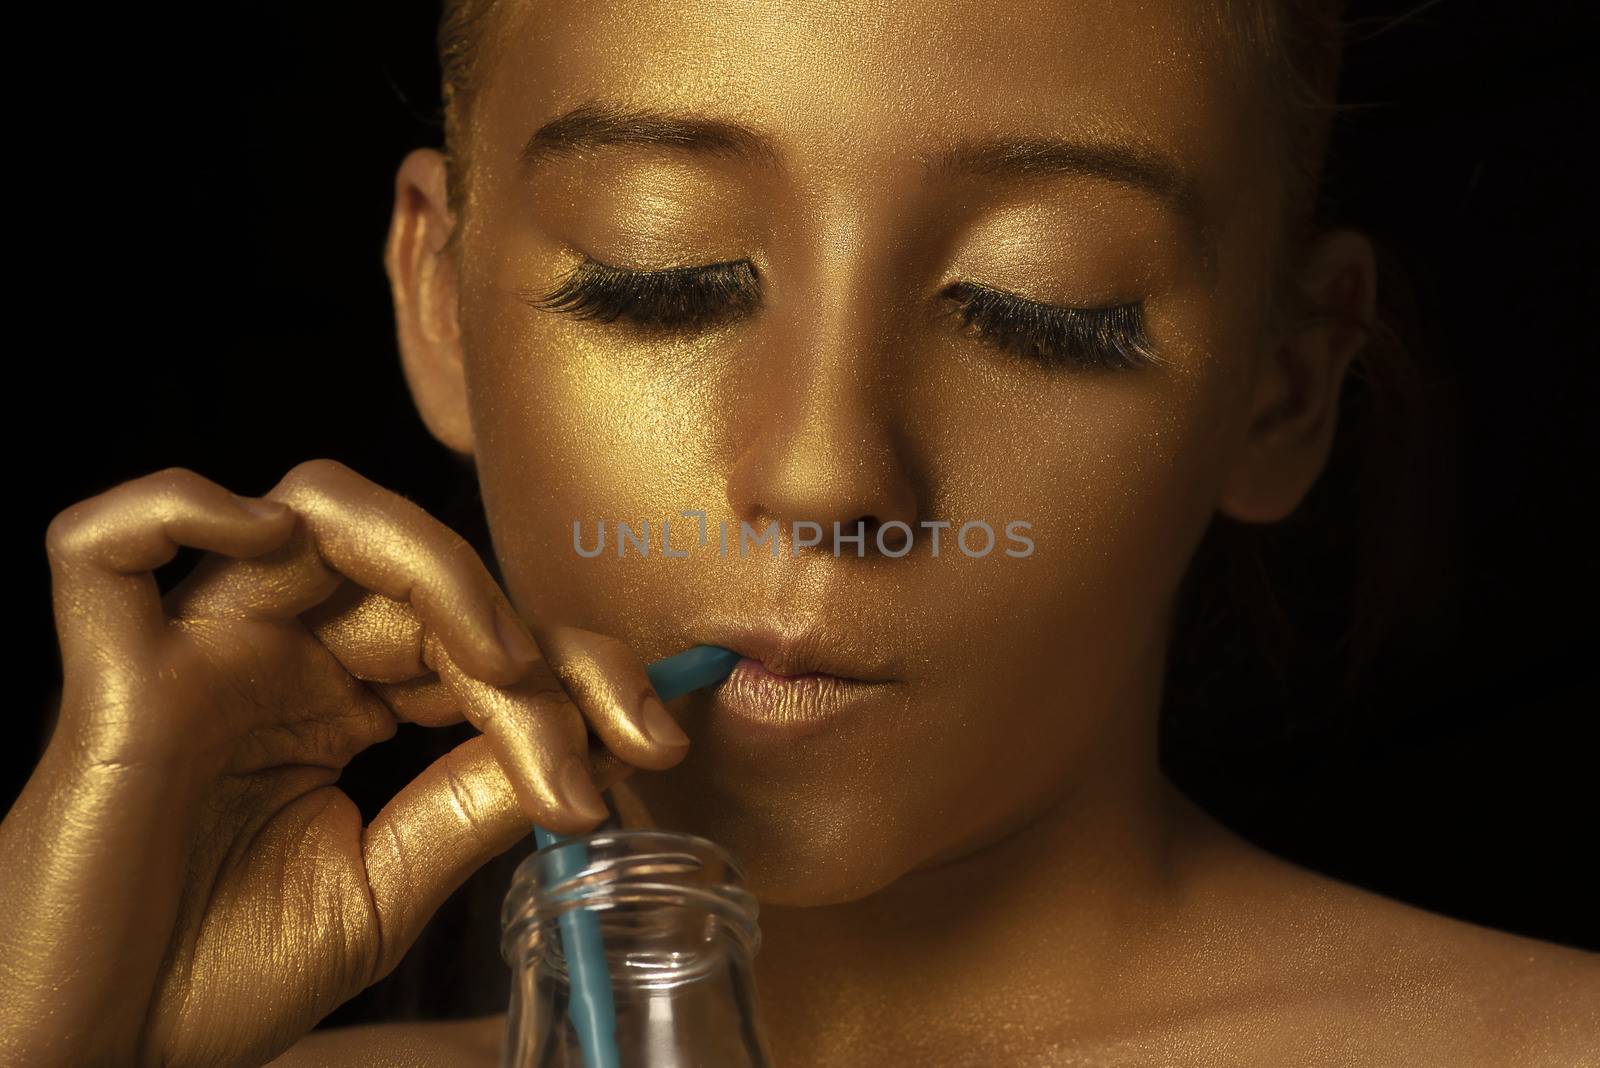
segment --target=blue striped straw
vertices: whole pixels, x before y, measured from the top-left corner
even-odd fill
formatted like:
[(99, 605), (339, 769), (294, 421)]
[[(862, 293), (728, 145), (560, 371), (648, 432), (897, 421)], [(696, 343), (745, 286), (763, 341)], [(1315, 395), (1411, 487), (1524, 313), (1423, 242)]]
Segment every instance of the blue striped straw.
[[(584, 907), (566, 910), (559, 917), (560, 936), (569, 975), (569, 1017), (577, 1033), (586, 1068), (620, 1068), (615, 1032), (615, 1005), (596, 914)], [(662, 702), (717, 683), (726, 678), (741, 658), (739, 654), (715, 645), (700, 645), (648, 665), (646, 674)], [(588, 864), (587, 848), (581, 845), (553, 854), (554, 877), (567, 878)], [(538, 848), (584, 836), (559, 835), (535, 825), (534, 836)]]

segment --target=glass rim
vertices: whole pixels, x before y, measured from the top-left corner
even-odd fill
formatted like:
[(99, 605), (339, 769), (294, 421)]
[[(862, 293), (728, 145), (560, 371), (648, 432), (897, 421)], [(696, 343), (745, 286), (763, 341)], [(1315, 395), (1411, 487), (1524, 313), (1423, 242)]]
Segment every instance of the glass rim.
[[(554, 924), (565, 914), (580, 909), (601, 915), (620, 909), (651, 905), (699, 909), (718, 919), (753, 956), (759, 947), (758, 902), (747, 886), (746, 872), (726, 848), (702, 835), (656, 828), (614, 828), (558, 840), (536, 850), (517, 865), (502, 907), (502, 956), (515, 967), (530, 947), (529, 933)], [(674, 873), (705, 871), (710, 865), (720, 869), (715, 878), (675, 880)], [(583, 857), (583, 863), (559, 863), (564, 853)]]

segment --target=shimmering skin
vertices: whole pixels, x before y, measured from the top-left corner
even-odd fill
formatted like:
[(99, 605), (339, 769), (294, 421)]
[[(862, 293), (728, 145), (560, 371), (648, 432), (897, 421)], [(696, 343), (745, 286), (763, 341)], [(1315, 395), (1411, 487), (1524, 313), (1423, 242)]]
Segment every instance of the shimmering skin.
[[(1176, 793), (1158, 772), (1155, 729), (1166, 626), (1179, 577), (1212, 514), (1269, 522), (1290, 512), (1323, 469), (1343, 375), (1373, 308), (1373, 255), (1359, 234), (1325, 234), (1300, 262), (1299, 286), (1331, 319), (1278, 326), (1264, 297), (1278, 191), (1260, 107), (1230, 75), (1198, 4), (1155, 2), (696, 5), (640, 2), (562, 7), (512, 2), (498, 16), (471, 131), (474, 165), (464, 218), (448, 217), (441, 157), (418, 151), (401, 166), (388, 257), (406, 374), (423, 418), (443, 443), (475, 456), (508, 593), (546, 658), (520, 674), (492, 645), (498, 590), (422, 517), (337, 464), (299, 467), (270, 495), (296, 508), (295, 530), (240, 518), (218, 488), (182, 477), (121, 486), (52, 525), (51, 556), (67, 681), (60, 730), (1, 833), (0, 965), (23, 997), (3, 999), (5, 1051), (33, 1064), (143, 1055), (167, 1063), (256, 1063), (289, 1045), (333, 1005), (388, 970), (449, 888), (537, 819), (562, 829), (587, 825), (559, 802), (558, 767), (583, 747), (585, 720), (609, 751), (596, 770), (627, 820), (705, 833), (739, 856), (762, 900), (761, 1011), (780, 1065), (1583, 1064), (1600, 1045), (1600, 971), (1594, 956), (1449, 921), (1288, 865), (1246, 845)], [(895, 680), (872, 713), (776, 747), (740, 731), (703, 694), (673, 704), (690, 746), (652, 746), (642, 717), (643, 663), (740, 626), (822, 627), (843, 653), (886, 667)], [(672, 518), (688, 507), (725, 521), (1030, 520), (1034, 555), (874, 557), (576, 558), (571, 521)], [(1162, 364), (1108, 375), (1035, 367), (952, 329), (934, 295), (963, 279), (1066, 305), (1142, 300)], [(583, 255), (638, 269), (752, 259), (764, 284), (757, 316), (667, 340), (531, 307)], [(917, 160), (958, 139), (1001, 134), (1120, 139), (1172, 156), (1199, 188), (1214, 254), (1157, 198), (1098, 178), (923, 182)], [(634, 144), (520, 166), (518, 149), (541, 123), (587, 99), (699, 112), (766, 131), (782, 169)], [(486, 732), (405, 790), (363, 835), (334, 769), (403, 718), (441, 724), (463, 714)], [(280, 1063), (493, 1064), (501, 1019), (312, 1035)], [(204, 571), (160, 607), (146, 572), (177, 542), (214, 550)]]
[[(635, 766), (664, 767), (682, 754), (642, 741), (635, 706), (610, 703), (649, 687), (640, 661), (619, 656), (615, 638), (566, 629), (558, 645), (574, 664), (608, 663), (612, 688), (570, 697), (466, 542), (413, 504), (331, 460), (300, 463), (267, 496), (277, 514), (255, 517), (227, 490), (186, 469), (169, 469), (122, 484), (68, 509), (51, 521), (47, 543), (65, 677), (58, 725), (39, 765), (0, 829), (5, 909), (0, 931), (7, 994), (0, 1002), (0, 1062), (32, 1065), (265, 1063), (337, 1005), (392, 969), (433, 911), (467, 875), (528, 832), (530, 818), (560, 831), (593, 826), (571, 806), (600, 798), (562, 795), (564, 759), (587, 760), (585, 723)], [(483, 730), (416, 778), (364, 829), (354, 804), (332, 784), (356, 752), (393, 735), (397, 719), (440, 725), (466, 717)], [(162, 598), (151, 573), (182, 546), (210, 550), (193, 574)], [(596, 768), (606, 786), (616, 767)]]

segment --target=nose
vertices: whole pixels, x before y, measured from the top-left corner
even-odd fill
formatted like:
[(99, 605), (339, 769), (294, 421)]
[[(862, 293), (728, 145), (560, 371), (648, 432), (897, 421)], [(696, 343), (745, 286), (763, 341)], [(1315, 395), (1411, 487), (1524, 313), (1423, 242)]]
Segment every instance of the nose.
[[(839, 526), (838, 556), (903, 555), (916, 528), (919, 498), (895, 390), (892, 362), (886, 358), (879, 332), (859, 304), (830, 315), (811, 307), (804, 323), (788, 320), (774, 329), (784, 340), (763, 346), (741, 417), (744, 442), (728, 478), (728, 500), (734, 515), (759, 532), (774, 521), (779, 525), (781, 552), (793, 552), (796, 522), (818, 523), (821, 543), (799, 551), (834, 554), (835, 522)], [(816, 542), (817, 530), (808, 530), (804, 541)], [(891, 521), (905, 526), (883, 529)]]

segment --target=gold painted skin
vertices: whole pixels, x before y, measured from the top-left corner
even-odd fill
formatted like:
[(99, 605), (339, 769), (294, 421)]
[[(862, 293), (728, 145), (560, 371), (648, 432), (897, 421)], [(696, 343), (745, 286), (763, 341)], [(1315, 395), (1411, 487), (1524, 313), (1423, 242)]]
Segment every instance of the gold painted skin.
[[(4, 1064), (252, 1064), (274, 1056), (334, 1007), (392, 969), (428, 917), (467, 874), (527, 833), (529, 818), (560, 831), (593, 826), (573, 806), (602, 805), (585, 776), (564, 795), (563, 759), (584, 754), (585, 720), (634, 766), (665, 767), (685, 751), (651, 744), (635, 721), (638, 695), (649, 687), (640, 662), (609, 637), (562, 630), (552, 643), (573, 671), (604, 672), (610, 687), (589, 687), (575, 707), (482, 564), (459, 537), (414, 505), (330, 460), (299, 464), (266, 497), (271, 514), (252, 515), (247, 501), (183, 468), (127, 482), (61, 513), (46, 536), (65, 677), (59, 724), (37, 769), (0, 829), (6, 907), (0, 938), (6, 969)], [(465, 716), (483, 730), (409, 784), (364, 831), (353, 803), (331, 784), (357, 751), (392, 736), (397, 719), (439, 726)], [(211, 551), (192, 575), (161, 599), (151, 573), (183, 545)]]
[[(612, 791), (627, 819), (708, 834), (741, 857), (763, 902), (759, 994), (778, 1065), (1594, 1064), (1597, 969), (1593, 956), (1447, 921), (1266, 857), (1196, 810), (1159, 775), (1154, 738), (1165, 629), (1179, 576), (1212, 513), (1268, 522), (1289, 513), (1321, 471), (1358, 329), (1325, 320), (1275, 329), (1264, 286), (1279, 188), (1258, 101), (1239, 93), (1196, 3), (894, 4), (858, 0), (817, 8), (677, 4), (508, 5), (496, 15), (484, 90), (472, 117), (473, 171), (463, 219), (449, 218), (441, 157), (419, 151), (402, 164), (389, 255), (405, 369), (423, 418), (443, 443), (476, 457), (506, 588), (547, 660), (522, 674), (495, 649), (496, 589), (450, 535), (399, 498), (324, 460), (298, 466), (271, 494), (299, 518), (245, 519), (224, 491), (185, 471), (130, 482), (62, 514), (49, 537), (67, 682), (59, 731), (0, 833), (0, 957), (19, 996), (1, 998), (8, 1063), (259, 1063), (392, 965), (448, 890), (535, 820), (564, 831), (590, 825), (558, 801), (557, 760), (580, 752), (585, 719), (610, 750), (599, 785), (644, 766)], [(639, 712), (644, 663), (736, 624), (812, 624), (893, 664), (897, 696), (876, 716), (774, 751), (718, 727), (703, 696), (676, 703), (690, 746), (652, 746)], [(685, 507), (725, 520), (1031, 520), (1033, 557), (786, 558), (576, 559), (571, 520), (669, 518)], [(1143, 300), (1163, 364), (1109, 375), (1040, 368), (955, 329), (935, 297), (951, 281), (974, 281), (1061, 305)], [(637, 270), (750, 258), (763, 282), (754, 316), (670, 339), (530, 307), (583, 255)], [(924, 181), (917, 163), (958, 139), (1005, 134), (1130, 140), (1173, 157), (1198, 185), (1215, 254), (1158, 198), (1095, 177)], [(711, 115), (768, 132), (784, 168), (627, 144), (519, 165), (528, 135), (567, 108), (595, 98)], [(332, 782), (340, 765), (403, 718), (439, 724), (460, 713), (486, 730), (398, 796), (366, 833)], [(404, 1026), (308, 1036), (281, 1063), (492, 1064), (502, 1020)], [(1371, 317), (1374, 279), (1368, 243), (1344, 230), (1322, 236), (1298, 266), (1306, 299), (1344, 324)], [(159, 606), (147, 573), (176, 543), (213, 550), (198, 575)]]

